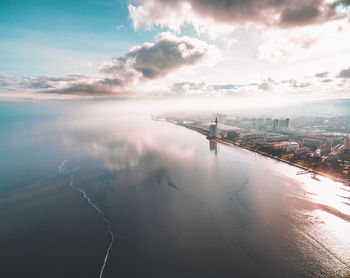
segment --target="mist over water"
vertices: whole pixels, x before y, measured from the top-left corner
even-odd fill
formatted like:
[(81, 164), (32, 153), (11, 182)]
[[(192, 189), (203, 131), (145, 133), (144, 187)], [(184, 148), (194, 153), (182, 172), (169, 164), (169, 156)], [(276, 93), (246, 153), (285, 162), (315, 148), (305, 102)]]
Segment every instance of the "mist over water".
[[(2, 263), (0, 277), (254, 277), (339, 277), (349, 275), (350, 249), (350, 188), (325, 178), (318, 182), (307, 175), (296, 175), (298, 169), (242, 149), (211, 143), (202, 135), (169, 123), (152, 121), (149, 113), (137, 113), (137, 109), (118, 112), (117, 104), (113, 113), (105, 114), (72, 113), (73, 108), (44, 111), (38, 106), (24, 113), (18, 105), (18, 114), (14, 116), (13, 111), (1, 114), (0, 149), (1, 153), (0, 198), (0, 258)], [(61, 162), (69, 159), (70, 167)]]

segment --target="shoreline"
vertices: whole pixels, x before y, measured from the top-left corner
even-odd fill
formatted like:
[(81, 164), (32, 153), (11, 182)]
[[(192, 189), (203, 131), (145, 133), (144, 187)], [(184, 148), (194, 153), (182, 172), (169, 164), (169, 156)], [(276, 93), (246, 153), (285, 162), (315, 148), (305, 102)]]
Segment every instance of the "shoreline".
[[(249, 151), (256, 153), (260, 155), (274, 159), (280, 162), (282, 162), (306, 171), (314, 176), (318, 175), (324, 177), (328, 178), (336, 182), (338, 182), (342, 183), (346, 186), (350, 186), (350, 182), (341, 178), (335, 177), (323, 172), (317, 171), (311, 168), (306, 167), (274, 156), (240, 144), (238, 144), (232, 141), (227, 139), (217, 138), (210, 139), (206, 138), (209, 140), (213, 140), (219, 143), (227, 145), (231, 145), (248, 150)], [(194, 127), (187, 125), (176, 123), (173, 124), (195, 131), (204, 135), (208, 138), (208, 131), (204, 129), (198, 127)], [(317, 180), (317, 178), (314, 179)]]

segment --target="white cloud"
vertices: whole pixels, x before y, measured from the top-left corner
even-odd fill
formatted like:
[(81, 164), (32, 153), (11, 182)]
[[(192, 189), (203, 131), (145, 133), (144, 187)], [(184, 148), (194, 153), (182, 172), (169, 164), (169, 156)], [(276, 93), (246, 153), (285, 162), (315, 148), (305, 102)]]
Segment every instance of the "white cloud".
[(128, 7), (130, 16), (135, 30), (139, 30), (141, 28), (145, 28), (149, 30), (153, 28), (153, 26), (157, 25), (163, 28), (168, 28), (177, 33), (181, 33), (181, 28), (187, 25), (191, 25), (196, 30), (197, 34), (207, 33), (211, 38), (216, 39), (222, 35), (231, 33), (236, 28), (231, 24), (227, 24), (223, 23), (219, 24), (213, 19), (208, 18), (204, 18), (193, 12), (190, 4), (185, 2), (179, 3), (174, 8), (167, 4), (156, 0), (146, 1), (143, 5), (136, 6), (131, 4)]
[(129, 13), (135, 30), (142, 28), (150, 29), (155, 25), (165, 28), (166, 27), (174, 31), (179, 32), (183, 26), (192, 25), (198, 33), (207, 33), (214, 37), (232, 32), (236, 26), (248, 24), (271, 26), (285, 28), (290, 28), (298, 26), (307, 26), (346, 17), (349, 13), (343, 10), (350, 5), (347, 0), (338, 1), (314, 0), (310, 0), (306, 2), (301, 0), (287, 0), (283, 1), (267, 0), (253, 0), (249, 1), (245, 0), (141, 0), (137, 4), (133, 3), (128, 5)]
[(190, 66), (200, 63), (212, 62), (211, 60), (217, 54), (218, 50), (214, 47), (205, 42), (198, 39), (187, 37), (178, 37), (168, 31), (157, 35), (156, 39), (154, 43), (145, 43), (131, 48), (129, 52), (122, 56), (111, 61), (105, 62), (100, 65), (99, 73), (94, 75), (69, 75), (60, 77), (52, 76), (24, 77), (17, 79), (11, 76), (4, 74), (0, 75), (0, 85), (2, 85), (2, 90), (9, 92), (20, 91), (27, 93), (35, 92), (49, 94), (60, 94), (86, 96), (125, 95), (125, 93), (148, 80), (158, 79), (178, 70), (183, 67)]

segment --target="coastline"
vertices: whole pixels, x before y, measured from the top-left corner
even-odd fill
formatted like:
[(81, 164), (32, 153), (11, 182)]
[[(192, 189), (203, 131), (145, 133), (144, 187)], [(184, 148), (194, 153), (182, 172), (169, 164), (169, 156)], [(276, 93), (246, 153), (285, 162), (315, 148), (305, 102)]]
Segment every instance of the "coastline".
[[(314, 170), (314, 169), (303, 166), (296, 163), (291, 162), (278, 157), (273, 156), (255, 149), (249, 147), (244, 145), (238, 144), (235, 142), (227, 139), (217, 138), (209, 139), (209, 140), (213, 140), (219, 143), (227, 145), (231, 145), (245, 149), (263, 156), (271, 158), (277, 160), (277, 161), (285, 163), (303, 170), (313, 175), (314, 179), (317, 180), (317, 177), (314, 177), (317, 175), (328, 178), (336, 182), (338, 182), (342, 183), (346, 186), (350, 186), (350, 182), (346, 180), (318, 171)], [(175, 124), (197, 132), (202, 134), (206, 136), (207, 137), (208, 135), (208, 131), (202, 128), (197, 127), (193, 127), (189, 125), (174, 123)]]

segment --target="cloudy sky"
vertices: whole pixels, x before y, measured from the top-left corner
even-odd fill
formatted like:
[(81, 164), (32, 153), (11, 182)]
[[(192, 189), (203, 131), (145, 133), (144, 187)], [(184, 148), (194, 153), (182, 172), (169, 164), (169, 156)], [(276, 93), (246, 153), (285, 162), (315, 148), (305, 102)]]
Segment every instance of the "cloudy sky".
[(165, 97), (188, 96), (252, 96), (256, 98), (267, 95), (273, 98), (282, 98), (287, 95), (305, 99), (344, 98), (350, 97), (350, 0), (129, 0), (79, 0), (3, 0), (0, 4), (0, 94), (6, 98), (29, 97), (37, 99), (54, 98), (128, 97), (149, 96)]

